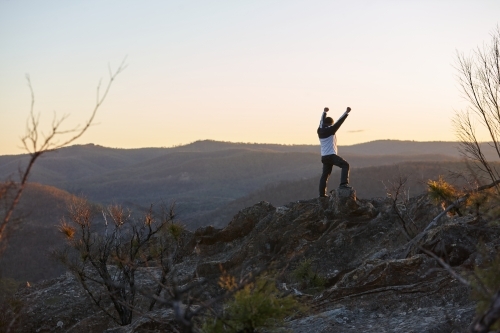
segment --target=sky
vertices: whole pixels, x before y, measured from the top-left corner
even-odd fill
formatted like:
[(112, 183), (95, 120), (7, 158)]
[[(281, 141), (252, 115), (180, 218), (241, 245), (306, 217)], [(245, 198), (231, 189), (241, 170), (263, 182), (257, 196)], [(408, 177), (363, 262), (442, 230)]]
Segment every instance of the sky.
[(456, 64), (457, 51), (467, 54), (487, 42), (500, 21), (500, 0), (465, 0), (273, 1), (210, 1), (108, 0), (104, 1), (0, 0), (0, 155), (24, 153), (20, 139), (25, 131), (31, 100), (26, 74), (30, 77), (35, 97), (34, 111), (39, 115), (42, 132), (49, 131), (53, 117), (67, 116), (62, 128), (69, 129), (82, 124), (89, 118), (96, 103), (96, 91), (100, 81), (104, 87), (109, 79), (109, 70), (113, 71), (125, 60), (127, 67), (113, 82), (109, 94), (97, 113), (94, 124), (75, 144), (92, 143), (115, 148), (169, 147), (207, 139), (236, 142), (294, 144), (319, 144), (316, 132), (323, 108), (330, 107), (329, 115), (336, 120), (349, 105), (352, 112), (337, 134), (339, 145), (348, 145), (382, 139), (426, 141), (456, 141), (452, 123), (453, 114), (467, 105), (458, 87)]

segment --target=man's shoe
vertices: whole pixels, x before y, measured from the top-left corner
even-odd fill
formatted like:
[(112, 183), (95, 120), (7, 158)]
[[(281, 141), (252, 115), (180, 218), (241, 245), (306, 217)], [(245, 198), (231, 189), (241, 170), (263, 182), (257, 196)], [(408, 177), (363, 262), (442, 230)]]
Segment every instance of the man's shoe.
[(323, 198), (327, 197), (326, 198), (330, 197), (331, 196), (324, 194), (326, 195), (321, 195), (318, 197)]
[(352, 189), (352, 186), (347, 183), (343, 183), (345, 184), (340, 184), (339, 188), (342, 189)]

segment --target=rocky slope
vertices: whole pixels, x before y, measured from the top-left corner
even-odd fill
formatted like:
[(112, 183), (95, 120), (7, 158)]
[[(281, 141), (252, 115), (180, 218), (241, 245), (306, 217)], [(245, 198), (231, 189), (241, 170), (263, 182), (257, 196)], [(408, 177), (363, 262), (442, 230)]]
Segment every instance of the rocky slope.
[[(221, 267), (236, 276), (263, 266), (282, 273), (278, 279), (280, 289), (295, 293), (311, 310), (307, 313), (287, 321), (293, 332), (465, 332), (474, 318), (475, 304), (469, 299), (469, 290), (444, 271), (436, 260), (423, 253), (421, 249), (431, 250), (447, 261), (458, 273), (469, 270), (481, 259), (476, 247), (480, 241), (488, 248), (496, 248), (499, 244), (500, 231), (496, 228), (487, 227), (486, 222), (474, 216), (444, 217), (436, 227), (430, 229), (416, 242), (408, 242), (388, 199), (364, 200), (356, 198), (355, 193), (338, 191), (332, 197), (297, 201), (277, 208), (264, 201), (240, 211), (224, 229), (206, 227), (184, 235), (184, 246), (181, 252), (182, 259), (175, 269), (178, 279), (207, 278), (211, 283), (206, 292), (212, 294), (217, 293), (216, 279), (221, 275)], [(169, 319), (170, 313), (166, 310), (156, 310), (149, 315), (138, 316), (133, 324), (126, 327), (117, 327), (91, 304), (73, 276), (66, 274), (58, 279), (23, 289), (17, 295), (24, 304), (19, 330), (26, 332), (101, 332), (107, 329), (111, 332), (143, 332), (162, 331), (164, 327), (151, 321), (151, 317)], [(414, 219), (414, 227), (421, 231), (441, 211), (424, 195), (410, 199), (408, 207)], [(309, 260), (317, 274), (324, 277), (324, 290), (310, 289), (292, 278), (292, 273), (305, 259)], [(145, 284), (148, 274), (144, 273), (138, 284)]]

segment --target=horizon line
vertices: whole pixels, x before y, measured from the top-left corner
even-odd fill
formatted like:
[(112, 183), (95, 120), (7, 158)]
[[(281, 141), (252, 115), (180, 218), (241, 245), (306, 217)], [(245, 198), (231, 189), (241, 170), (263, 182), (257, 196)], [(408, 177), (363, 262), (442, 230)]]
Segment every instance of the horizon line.
[[(224, 144), (247, 145), (259, 145), (263, 146), (267, 145), (272, 146), (305, 146), (313, 147), (315, 146), (319, 147), (319, 144), (306, 144), (296, 143), (292, 144), (274, 143), (243, 142), (226, 141), (209, 139), (201, 139), (186, 143), (168, 146), (151, 146), (130, 148), (120, 147), (114, 147), (106, 146), (94, 143), (75, 144), (60, 148), (59, 149), (74, 147), (94, 146), (109, 149), (131, 150), (146, 149), (170, 149), (190, 146), (199, 143), (220, 143)], [(348, 145), (337, 145), (340, 147), (352, 147), (372, 143), (393, 141), (391, 142), (414, 143), (449, 143), (460, 144), (460, 141), (444, 141), (440, 140), (428, 141), (408, 140), (391, 139), (379, 139)], [(1, 156), (12, 156), (29, 154), (26, 152), (16, 154), (2, 154)], [(483, 143), (490, 143), (488, 142), (480, 142)]]

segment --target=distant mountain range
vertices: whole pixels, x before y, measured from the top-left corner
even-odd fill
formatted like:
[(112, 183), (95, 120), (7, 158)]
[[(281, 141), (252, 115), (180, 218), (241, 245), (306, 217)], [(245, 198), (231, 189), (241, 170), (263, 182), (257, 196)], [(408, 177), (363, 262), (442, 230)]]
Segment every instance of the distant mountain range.
[[(189, 225), (208, 224), (207, 215), (236, 200), (246, 197), (252, 193), (283, 182), (291, 182), (318, 177), (321, 172), (319, 145), (290, 145), (235, 143), (205, 140), (178, 147), (165, 148), (118, 149), (92, 145), (78, 145), (69, 147), (44, 155), (36, 164), (31, 175), (30, 181), (56, 187), (76, 195), (82, 195), (95, 202), (103, 204), (119, 203), (145, 210), (151, 203), (176, 202), (180, 216)], [(352, 168), (372, 167), (411, 161), (437, 162), (442, 161), (458, 161), (460, 156), (457, 142), (423, 142), (383, 140), (348, 146), (339, 146), (339, 154), (350, 162)], [(26, 164), (27, 155), (0, 155), (0, 179), (15, 178), (18, 170)], [(337, 179), (332, 177), (332, 185)], [(316, 185), (312, 194), (316, 195)]]
[[(47, 257), (52, 248), (62, 244), (63, 240), (58, 234), (56, 226), (66, 211), (65, 205), (72, 195), (82, 195), (98, 205), (119, 203), (139, 213), (149, 208), (150, 204), (170, 203), (175, 202), (179, 221), (191, 229), (210, 224), (221, 227), (227, 224), (235, 213), (264, 199), (279, 207), (288, 202), (316, 197), (321, 167), (318, 145), (296, 145), (250, 144), (209, 141), (198, 141), (188, 145), (170, 148), (117, 149), (91, 145), (80, 145), (68, 147), (44, 155), (36, 164), (30, 179), (32, 183), (27, 189), (18, 211), (24, 220), (11, 239), (9, 247), (0, 261), (1, 273), (19, 280), (38, 280), (56, 276), (62, 269)], [(339, 147), (340, 154), (351, 163), (351, 183), (356, 188), (358, 197), (367, 198), (385, 196), (387, 187), (400, 175), (409, 177), (408, 185), (411, 195), (416, 195), (426, 190), (426, 180), (466, 169), (454, 142), (420, 142), (387, 140)], [(16, 179), (18, 170), (27, 162), (27, 155), (0, 155), (0, 179)], [(338, 185), (339, 172), (335, 170), (329, 182), (330, 190)]]

